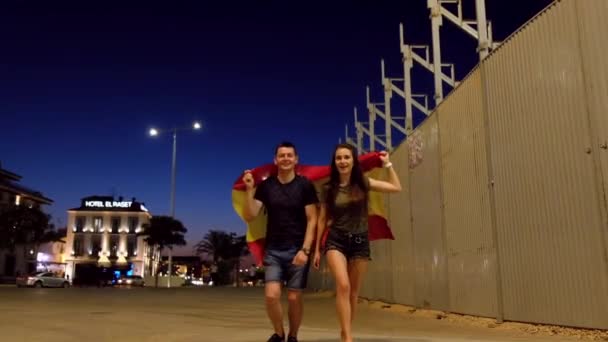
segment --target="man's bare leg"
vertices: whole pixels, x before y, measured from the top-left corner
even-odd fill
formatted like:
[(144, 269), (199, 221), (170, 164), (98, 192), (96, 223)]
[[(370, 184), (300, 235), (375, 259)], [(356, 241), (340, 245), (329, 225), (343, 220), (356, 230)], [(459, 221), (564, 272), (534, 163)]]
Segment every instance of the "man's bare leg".
[(298, 331), (302, 321), (303, 315), (303, 308), (302, 291), (296, 290), (288, 290), (288, 305), (289, 327), (289, 336), (297, 337)]
[(266, 308), (267, 314), (273, 326), (275, 333), (281, 336), (285, 336), (283, 325), (283, 316), (281, 302), (280, 300), (281, 296), (281, 283), (273, 281), (265, 283), (265, 296)]

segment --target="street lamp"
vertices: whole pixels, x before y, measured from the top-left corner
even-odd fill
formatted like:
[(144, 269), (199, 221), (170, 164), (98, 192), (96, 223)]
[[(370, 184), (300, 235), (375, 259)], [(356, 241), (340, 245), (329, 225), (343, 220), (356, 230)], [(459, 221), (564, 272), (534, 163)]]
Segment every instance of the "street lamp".
[[(194, 121), (191, 127), (174, 127), (171, 129), (164, 130), (172, 132), (173, 139), (172, 158), (171, 186), (170, 209), (170, 216), (175, 219), (175, 200), (176, 166), (177, 132), (183, 130), (200, 130), (202, 126), (199, 121)], [(168, 273), (168, 282), (167, 286), (171, 288), (172, 254), (172, 248), (169, 248)], [(157, 137), (162, 130), (154, 128), (149, 129), (149, 135), (152, 137)]]

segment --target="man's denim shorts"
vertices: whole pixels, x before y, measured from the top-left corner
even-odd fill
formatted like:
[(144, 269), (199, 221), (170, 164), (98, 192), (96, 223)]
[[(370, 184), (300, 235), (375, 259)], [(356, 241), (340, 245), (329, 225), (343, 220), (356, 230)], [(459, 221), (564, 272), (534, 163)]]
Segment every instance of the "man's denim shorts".
[(298, 247), (286, 250), (276, 250), (270, 249), (266, 251), (263, 262), (265, 269), (265, 282), (279, 282), (282, 284), (286, 284), (286, 287), (291, 290), (302, 290), (306, 288), (310, 263), (308, 261), (306, 265), (298, 266), (292, 264), (293, 259), (299, 250)]

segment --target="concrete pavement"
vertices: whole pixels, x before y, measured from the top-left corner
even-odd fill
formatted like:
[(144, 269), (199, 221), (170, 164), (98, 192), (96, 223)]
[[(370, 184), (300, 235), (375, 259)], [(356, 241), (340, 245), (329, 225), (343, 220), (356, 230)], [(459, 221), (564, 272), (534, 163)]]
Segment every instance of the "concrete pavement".
[[(0, 341), (54, 342), (81, 341), (144, 341), (148, 342), (191, 341), (210, 341), (258, 342), (266, 341), (271, 332), (269, 323), (265, 315), (262, 288), (176, 288), (168, 289), (142, 288), (125, 289), (111, 288), (21, 289), (0, 286)], [(508, 341), (569, 341), (574, 339), (534, 336), (517, 331), (501, 331), (487, 328), (459, 326), (435, 319), (419, 317), (377, 308), (370, 305), (362, 304), (355, 322), (355, 340), (361, 342), (379, 342)], [(300, 341), (319, 342), (339, 341), (339, 329), (334, 310), (334, 298), (326, 294), (311, 294), (305, 296), (305, 317), (300, 333)]]

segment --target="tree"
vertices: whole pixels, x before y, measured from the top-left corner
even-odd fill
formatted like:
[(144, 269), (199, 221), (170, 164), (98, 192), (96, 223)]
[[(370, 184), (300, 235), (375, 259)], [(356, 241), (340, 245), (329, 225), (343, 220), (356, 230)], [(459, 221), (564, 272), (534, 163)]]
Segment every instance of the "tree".
[[(240, 258), (248, 254), (245, 234), (240, 236), (235, 233), (218, 230), (211, 230), (205, 234), (204, 238), (195, 245), (196, 254), (206, 254), (212, 257), (213, 260), (218, 266), (220, 273), (225, 273), (231, 270), (235, 270), (235, 278), (238, 285), (238, 271)], [(227, 274), (223, 274), (224, 278), (226, 278)], [(223, 268), (224, 272), (220, 272)]]
[(67, 228), (54, 229), (54, 225), (50, 225), (50, 229), (43, 235), (41, 239), (41, 243), (56, 242), (60, 242), (64, 243), (65, 241), (62, 239), (66, 238), (67, 234)]
[(37, 249), (42, 243), (60, 241), (65, 236), (65, 232), (55, 230), (54, 225), (49, 223), (51, 217), (37, 208), (32, 208), (24, 206), (15, 206), (5, 211), (0, 214), (0, 248), (9, 249), (12, 253), (17, 245), (32, 245)]
[(196, 254), (206, 254), (211, 257), (213, 261), (217, 263), (219, 261), (226, 258), (227, 252), (231, 247), (233, 236), (230, 234), (223, 231), (217, 230), (211, 230), (203, 236), (203, 240), (199, 241), (195, 246)]
[(49, 223), (51, 217), (38, 208), (25, 206), (12, 206), (0, 212), (0, 249), (7, 250), (11, 255), (15, 255), (17, 246), (23, 247), (24, 252), (30, 250), (30, 256), (36, 254), (41, 244), (49, 242), (61, 241), (67, 231), (56, 231), (54, 225)]
[[(164, 248), (173, 248), (173, 246), (186, 245), (184, 234), (188, 231), (181, 222), (169, 216), (153, 216), (150, 220), (150, 222), (142, 225), (142, 231), (137, 234), (141, 236), (145, 236), (144, 241), (150, 246), (153, 251), (159, 250), (161, 255)], [(159, 266), (155, 275), (155, 286), (158, 287), (158, 275), (160, 268)], [(149, 253), (151, 258), (153, 253)], [(158, 263), (160, 266), (160, 257)]]

